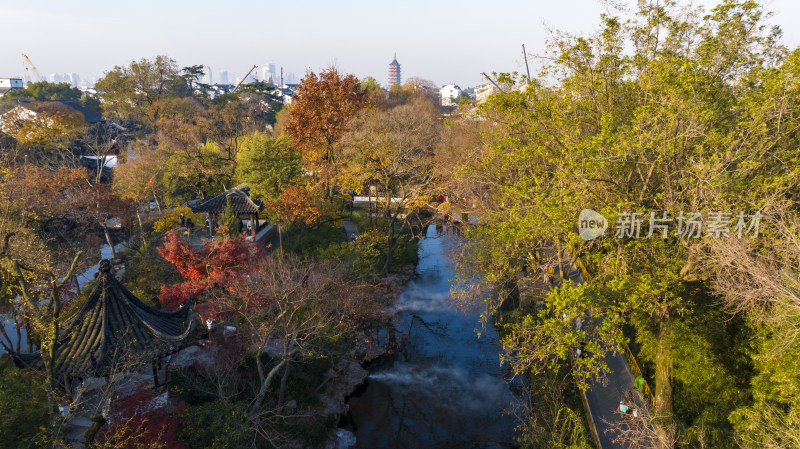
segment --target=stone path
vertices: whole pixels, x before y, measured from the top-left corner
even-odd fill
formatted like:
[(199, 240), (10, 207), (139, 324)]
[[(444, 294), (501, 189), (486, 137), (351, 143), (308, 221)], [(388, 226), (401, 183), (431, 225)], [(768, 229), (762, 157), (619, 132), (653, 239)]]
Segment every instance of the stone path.
[(356, 224), (349, 220), (343, 220), (343, 224), (346, 235), (346, 241), (351, 241), (355, 239), (359, 234), (358, 228)]

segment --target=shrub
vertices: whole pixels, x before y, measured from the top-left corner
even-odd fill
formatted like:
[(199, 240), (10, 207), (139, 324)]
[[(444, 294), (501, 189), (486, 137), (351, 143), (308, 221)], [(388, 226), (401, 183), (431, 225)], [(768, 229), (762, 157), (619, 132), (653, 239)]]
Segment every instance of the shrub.
[(184, 412), (178, 435), (179, 440), (190, 449), (199, 449), (203, 448), (216, 449), (251, 447), (254, 434), (250, 431), (245, 403), (225, 403), (221, 401), (213, 401), (204, 404), (191, 407)]
[(161, 256), (156, 245), (145, 243), (136, 250), (127, 250), (120, 255), (125, 260), (125, 271), (120, 281), (135, 295), (144, 302), (154, 307), (160, 307), (157, 297), (161, 292), (162, 285), (172, 285), (182, 281), (181, 277), (172, 265)]
[(43, 387), (44, 380), (41, 374), (36, 372), (19, 370), (6, 358), (1, 358), (0, 363), (0, 403), (3, 407), (2, 416), (0, 420), (0, 448), (5, 449), (31, 447), (40, 432), (48, 425), (49, 417), (46, 392)]

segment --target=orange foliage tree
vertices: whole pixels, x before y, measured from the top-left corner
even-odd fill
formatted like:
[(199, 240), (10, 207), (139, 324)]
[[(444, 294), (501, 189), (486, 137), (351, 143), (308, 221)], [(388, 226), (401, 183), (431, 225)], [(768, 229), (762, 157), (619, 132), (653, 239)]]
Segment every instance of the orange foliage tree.
[(301, 187), (291, 186), (284, 189), (277, 201), (266, 203), (267, 209), (271, 209), (277, 217), (279, 240), (282, 250), (282, 233), (281, 228), (286, 225), (301, 222), (308, 226), (316, 222), (324, 213), (324, 208), (320, 206), (315, 198), (309, 191)]
[(330, 196), (338, 175), (341, 161), (337, 151), (337, 144), (341, 137), (347, 130), (349, 121), (356, 113), (367, 105), (368, 97), (359, 80), (352, 74), (344, 76), (334, 68), (330, 68), (317, 75), (310, 71), (302, 81), (295, 95), (295, 101), (290, 110), (289, 118), (284, 129), (293, 139), (295, 144), (303, 155), (307, 166), (315, 172), (317, 180), (324, 184), (326, 196)]

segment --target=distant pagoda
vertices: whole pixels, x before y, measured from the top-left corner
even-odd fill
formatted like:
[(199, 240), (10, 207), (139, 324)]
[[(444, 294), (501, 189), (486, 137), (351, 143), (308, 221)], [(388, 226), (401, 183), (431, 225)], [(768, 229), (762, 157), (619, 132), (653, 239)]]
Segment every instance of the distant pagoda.
[(401, 67), (396, 58), (396, 52), (393, 61), (389, 65), (389, 86), (397, 85), (401, 85)]

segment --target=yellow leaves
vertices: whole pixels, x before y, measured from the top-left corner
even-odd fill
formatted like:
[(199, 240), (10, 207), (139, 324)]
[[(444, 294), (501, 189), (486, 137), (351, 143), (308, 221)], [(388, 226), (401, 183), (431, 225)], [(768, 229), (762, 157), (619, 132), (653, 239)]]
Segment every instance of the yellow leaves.
[(183, 214), (185, 219), (191, 219), (194, 224), (202, 224), (204, 219), (202, 215), (193, 213), (189, 207), (177, 207), (175, 208), (166, 210), (161, 218), (154, 223), (153, 231), (156, 233), (164, 233), (179, 226), (180, 224), (180, 215)]

